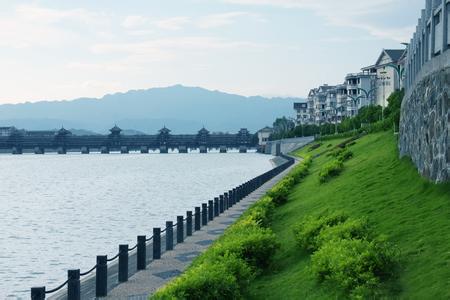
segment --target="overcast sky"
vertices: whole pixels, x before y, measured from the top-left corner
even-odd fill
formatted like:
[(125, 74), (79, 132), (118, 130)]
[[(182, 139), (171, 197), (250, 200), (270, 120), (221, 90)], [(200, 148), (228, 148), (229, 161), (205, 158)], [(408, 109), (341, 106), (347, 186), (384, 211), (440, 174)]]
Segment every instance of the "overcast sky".
[(178, 84), (197, 86), (245, 95), (284, 96), (306, 96), (309, 89), (322, 83), (341, 83), (346, 73), (357, 72), (360, 68), (374, 63), (383, 48), (402, 48), (401, 42), (409, 42), (425, 0), (170, 0), (76, 0), (39, 0), (35, 1), (0, 1), (0, 103), (10, 103), (48, 99), (71, 99), (81, 97), (99, 97), (108, 93)]

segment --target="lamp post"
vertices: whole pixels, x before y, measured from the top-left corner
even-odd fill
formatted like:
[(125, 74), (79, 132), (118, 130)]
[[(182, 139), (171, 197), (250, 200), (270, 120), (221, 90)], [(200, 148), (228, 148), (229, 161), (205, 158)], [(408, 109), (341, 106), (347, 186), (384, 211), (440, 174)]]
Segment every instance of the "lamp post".
[[(358, 88), (358, 90), (363, 92), (366, 97), (366, 99), (370, 102), (371, 102), (370, 99), (370, 95), (377, 90), (376, 88), (370, 89), (368, 92), (367, 90), (362, 88)], [(372, 103), (369, 104), (372, 105)]]
[[(351, 101), (355, 102), (354, 103), (355, 108), (357, 105), (357, 101), (362, 98), (364, 98), (364, 96), (352, 97), (354, 96), (348, 95), (346, 96), (351, 99)], [(353, 107), (352, 110), (353, 112)], [(353, 115), (352, 116), (353, 118)]]

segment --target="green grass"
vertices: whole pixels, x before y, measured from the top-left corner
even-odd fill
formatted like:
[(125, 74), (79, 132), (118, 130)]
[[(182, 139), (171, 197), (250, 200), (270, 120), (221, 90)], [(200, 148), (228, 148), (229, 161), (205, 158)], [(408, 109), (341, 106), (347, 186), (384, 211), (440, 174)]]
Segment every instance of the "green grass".
[[(450, 299), (450, 184), (435, 185), (420, 177), (409, 159), (399, 159), (396, 137), (386, 132), (365, 136), (350, 147), (354, 154), (354, 158), (345, 163), (344, 170), (341, 175), (324, 184), (319, 184), (318, 173), (322, 166), (333, 158), (325, 155), (316, 158), (310, 169), (311, 173), (302, 183), (295, 187), (289, 198), (289, 202), (276, 210), (272, 227), (281, 242), (281, 248), (276, 255), (273, 267), (251, 284), (247, 298), (252, 299), (343, 299), (347, 297), (332, 286), (318, 284), (309, 271), (310, 256), (299, 249), (295, 242), (292, 227), (305, 216), (326, 211), (343, 211), (354, 217), (367, 217), (378, 234), (386, 234), (391, 242), (397, 245), (401, 254), (401, 268), (398, 272), (397, 280), (387, 283), (381, 289), (388, 299)], [(311, 152), (307, 151), (308, 147), (299, 151), (298, 155), (310, 154), (315, 155), (331, 149), (328, 144), (336, 145), (346, 139), (324, 141), (321, 147)]]

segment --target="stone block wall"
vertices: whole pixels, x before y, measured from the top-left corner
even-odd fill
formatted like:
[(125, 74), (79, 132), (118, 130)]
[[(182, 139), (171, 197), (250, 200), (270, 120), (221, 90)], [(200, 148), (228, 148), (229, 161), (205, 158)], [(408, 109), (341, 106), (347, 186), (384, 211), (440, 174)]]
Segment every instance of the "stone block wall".
[(450, 120), (450, 78), (449, 53), (445, 53), (442, 57), (435, 61), (422, 72), (414, 85), (407, 91), (402, 106), (400, 126), (400, 134), (399, 147), (401, 156), (409, 155), (422, 175), (435, 182), (442, 182), (450, 180), (450, 138), (449, 134)]

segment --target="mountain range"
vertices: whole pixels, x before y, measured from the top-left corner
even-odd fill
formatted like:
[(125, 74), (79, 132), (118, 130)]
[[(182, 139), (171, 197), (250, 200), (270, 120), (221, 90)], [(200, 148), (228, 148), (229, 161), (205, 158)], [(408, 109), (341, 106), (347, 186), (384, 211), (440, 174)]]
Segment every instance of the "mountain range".
[(30, 130), (43, 130), (59, 128), (63, 126), (67, 128), (75, 128), (81, 132), (91, 132), (104, 133), (116, 123), (120, 128), (153, 134), (164, 126), (168, 127), (174, 133), (194, 133), (204, 126), (212, 132), (236, 132), (241, 128), (246, 128), (253, 132), (273, 123), (277, 117), (286, 116), (290, 117), (294, 115), (293, 102), (303, 100), (299, 98), (267, 98), (259, 96), (248, 97), (195, 87), (187, 87), (179, 85), (169, 87), (140, 90), (132, 90), (125, 93), (119, 93), (107, 95), (99, 99), (95, 98), (81, 98), (73, 100), (55, 101), (41, 101), (32, 103), (10, 104), (0, 105), (0, 126), (13, 126)]

